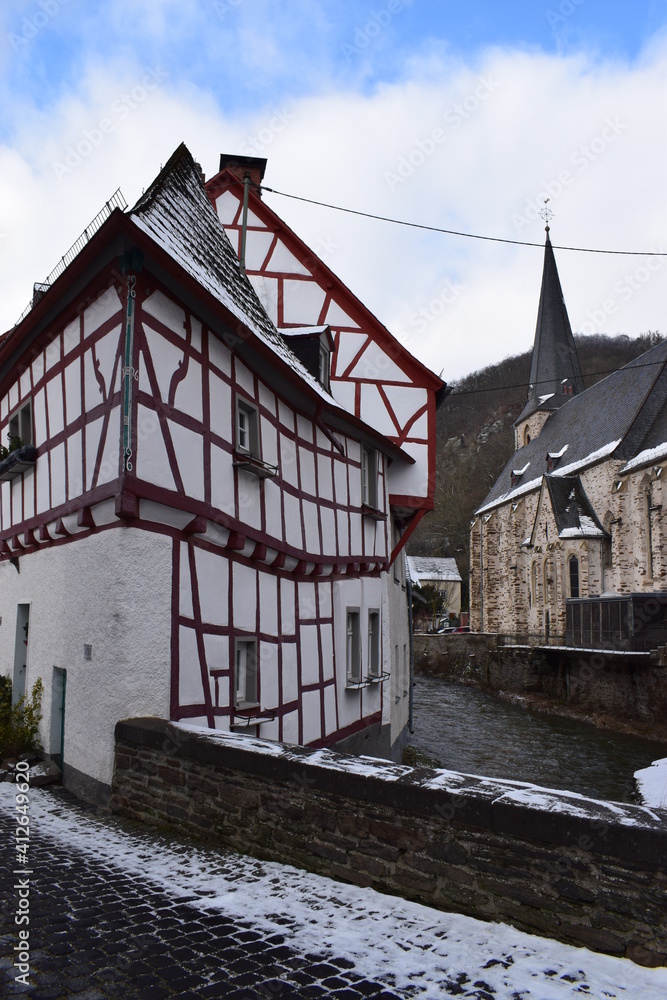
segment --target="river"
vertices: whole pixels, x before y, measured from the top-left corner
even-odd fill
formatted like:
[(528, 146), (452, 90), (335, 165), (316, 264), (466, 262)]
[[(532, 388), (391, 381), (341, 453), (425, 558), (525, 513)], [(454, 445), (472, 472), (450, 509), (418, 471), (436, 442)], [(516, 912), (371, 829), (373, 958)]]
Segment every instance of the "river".
[(496, 698), (475, 688), (449, 682), (437, 677), (416, 675), (414, 691), (414, 732), (408, 743), (438, 762), (441, 767), (466, 773), (530, 782), (546, 787), (574, 791), (591, 797), (622, 802), (633, 802), (633, 772), (667, 755), (667, 744), (599, 729), (582, 721), (550, 715)]

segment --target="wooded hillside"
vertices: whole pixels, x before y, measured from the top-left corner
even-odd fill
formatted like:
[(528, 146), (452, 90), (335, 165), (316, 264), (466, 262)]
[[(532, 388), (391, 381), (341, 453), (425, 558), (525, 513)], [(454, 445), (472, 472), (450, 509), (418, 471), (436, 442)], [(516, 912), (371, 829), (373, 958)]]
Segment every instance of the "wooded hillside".
[[(410, 554), (455, 557), (464, 583), (464, 601), (467, 608), (467, 584), (469, 568), (469, 530), (473, 513), (481, 504), (514, 450), (513, 424), (526, 402), (532, 352), (526, 352), (485, 368), (451, 384), (451, 392), (437, 413), (437, 480), (435, 510), (425, 517), (407, 547)], [(574, 336), (586, 387), (629, 362), (663, 339), (657, 332), (650, 331), (634, 340), (624, 335), (613, 338), (605, 335)]]

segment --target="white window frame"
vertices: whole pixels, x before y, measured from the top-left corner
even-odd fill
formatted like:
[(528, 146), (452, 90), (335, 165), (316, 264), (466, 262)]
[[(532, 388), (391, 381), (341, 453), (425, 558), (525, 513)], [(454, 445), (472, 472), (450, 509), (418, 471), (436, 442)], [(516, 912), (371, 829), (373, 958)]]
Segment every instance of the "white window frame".
[(348, 607), (346, 611), (346, 674), (348, 684), (356, 685), (361, 683), (362, 677), (361, 635), (360, 624), (360, 609)]
[(362, 444), (361, 453), (361, 472), (362, 494), (362, 504), (373, 509), (378, 509), (378, 483), (379, 475), (378, 468), (379, 466), (377, 450)]
[(319, 350), (319, 381), (325, 389), (329, 390), (330, 386), (330, 351), (324, 344), (320, 343)]
[(253, 638), (239, 638), (235, 640), (234, 661), (234, 709), (244, 709), (258, 706), (259, 678), (257, 648), (257, 640)]
[(17, 437), (21, 442), (21, 446), (32, 445), (34, 442), (34, 426), (32, 408), (32, 400), (29, 399), (25, 401), (10, 414), (7, 429), (8, 438)]
[(381, 633), (380, 626), (381, 622), (379, 609), (372, 608), (368, 612), (368, 653), (367, 668), (368, 676), (373, 678), (381, 676), (382, 671), (381, 666)]
[(256, 458), (261, 458), (259, 430), (259, 416), (257, 407), (244, 398), (237, 395), (236, 406), (236, 435), (235, 446), (237, 451), (243, 454), (250, 455)]

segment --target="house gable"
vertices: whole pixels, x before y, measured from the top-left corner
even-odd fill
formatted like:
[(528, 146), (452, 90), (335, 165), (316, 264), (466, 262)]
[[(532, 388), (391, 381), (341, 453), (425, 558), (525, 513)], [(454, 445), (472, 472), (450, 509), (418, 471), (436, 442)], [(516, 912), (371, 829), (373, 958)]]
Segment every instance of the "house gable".
[[(254, 190), (250, 190), (245, 256), (247, 274), (273, 321), (282, 328), (329, 324), (335, 343), (331, 372), (331, 393), (345, 408), (380, 431), (414, 459), (414, 467), (396, 467), (391, 470), (390, 485), (392, 504), (406, 511), (432, 508), (435, 485), (435, 393), (443, 386), (439, 379), (415, 360), (329, 269), (323, 259), (308, 248), (262, 200)], [(237, 175), (226, 169), (207, 182), (206, 188), (235, 249), (240, 252), (243, 197), (243, 186)]]

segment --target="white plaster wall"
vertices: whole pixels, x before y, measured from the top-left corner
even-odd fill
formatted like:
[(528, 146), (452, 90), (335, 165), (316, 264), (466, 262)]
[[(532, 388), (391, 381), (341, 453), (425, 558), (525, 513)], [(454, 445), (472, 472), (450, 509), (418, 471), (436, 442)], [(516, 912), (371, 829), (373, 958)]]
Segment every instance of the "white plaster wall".
[[(358, 608), (360, 613), (362, 676), (367, 674), (368, 637), (368, 610), (383, 608), (382, 593), (383, 586), (380, 578), (364, 578), (333, 582), (333, 595), (334, 639), (337, 669), (336, 686), (339, 709), (339, 720), (340, 728), (345, 728), (361, 719), (360, 690), (346, 689), (346, 640), (347, 608)], [(375, 713), (380, 709), (381, 701), (380, 684), (375, 684), (361, 692), (364, 715)], [(387, 652), (383, 641), (382, 654), (385, 658)]]
[[(409, 656), (410, 640), (406, 583), (404, 567), (404, 556), (402, 552), (398, 555), (396, 563), (383, 578), (382, 610), (383, 650), (383, 671), (390, 671), (391, 676), (384, 686), (383, 711), (383, 724), (391, 723), (391, 745), (399, 738), (409, 719)], [(407, 665), (404, 660), (403, 651), (407, 647)], [(398, 663), (395, 656), (396, 647), (398, 647)]]
[[(124, 717), (150, 715), (169, 718), (170, 647), (171, 540), (165, 536), (132, 529), (118, 528), (20, 557), (20, 575), (9, 562), (0, 563), (0, 672), (11, 677), (13, 670), (17, 604), (31, 604), (27, 691), (40, 676), (44, 685), (41, 733), (45, 749), (50, 750), (53, 666), (67, 669), (67, 680), (64, 759), (67, 764), (107, 785), (112, 777), (115, 722)], [(84, 661), (84, 644), (92, 645), (92, 661)]]

